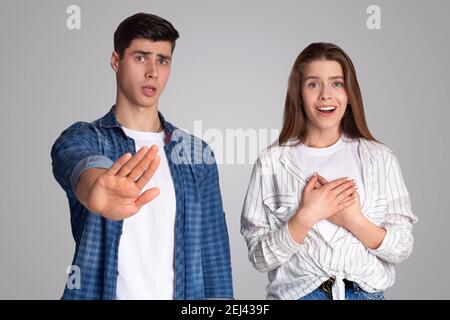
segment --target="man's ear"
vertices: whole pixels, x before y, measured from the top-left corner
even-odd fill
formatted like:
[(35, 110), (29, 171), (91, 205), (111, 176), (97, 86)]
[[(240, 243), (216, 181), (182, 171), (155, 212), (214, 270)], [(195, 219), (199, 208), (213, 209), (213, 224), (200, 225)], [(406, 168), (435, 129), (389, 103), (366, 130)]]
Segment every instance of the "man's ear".
[(120, 58), (118, 53), (114, 51), (113, 52), (111, 57), (111, 61), (110, 63), (113, 70), (117, 73), (118, 71), (119, 66), (119, 62)]

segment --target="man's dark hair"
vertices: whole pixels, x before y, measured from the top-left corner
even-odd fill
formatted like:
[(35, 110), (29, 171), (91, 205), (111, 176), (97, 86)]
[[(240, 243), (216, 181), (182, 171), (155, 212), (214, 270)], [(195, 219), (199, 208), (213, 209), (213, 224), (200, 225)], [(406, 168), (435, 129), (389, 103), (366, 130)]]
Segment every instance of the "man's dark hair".
[(156, 15), (145, 13), (137, 13), (127, 18), (119, 24), (114, 34), (114, 50), (118, 53), (120, 58), (122, 58), (126, 49), (134, 39), (140, 38), (147, 39), (154, 41), (169, 41), (172, 46), (172, 52), (174, 51), (176, 39), (179, 38), (179, 33), (170, 22)]

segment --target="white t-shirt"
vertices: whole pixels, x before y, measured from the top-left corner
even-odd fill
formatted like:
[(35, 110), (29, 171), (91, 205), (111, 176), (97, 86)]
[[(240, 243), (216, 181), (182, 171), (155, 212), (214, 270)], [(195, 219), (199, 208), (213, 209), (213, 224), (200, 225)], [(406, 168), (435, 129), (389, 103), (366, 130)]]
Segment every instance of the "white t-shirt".
[[(360, 197), (360, 203), (363, 204), (365, 195), (362, 174), (362, 167), (358, 150), (358, 140), (346, 138), (345, 136), (341, 136), (339, 140), (334, 144), (325, 148), (321, 148), (309, 147), (302, 144), (298, 146), (296, 154), (298, 159), (299, 167), (307, 177), (311, 177), (315, 171), (329, 181), (344, 177), (349, 177), (355, 180), (358, 188), (357, 191)], [(338, 226), (326, 220), (322, 220), (317, 223), (318, 230), (327, 242), (331, 240), (338, 229)]]
[(118, 256), (117, 299), (149, 299), (153, 300), (164, 299), (168, 300), (173, 299), (174, 289), (174, 235), (176, 204), (175, 190), (164, 149), (164, 131), (157, 133), (136, 131), (122, 127), (126, 135), (135, 140), (136, 151), (145, 146), (150, 147), (155, 144), (159, 147), (160, 164), (154, 175), (142, 191), (157, 186), (160, 190), (160, 194), (153, 200), (145, 205), (134, 215), (124, 220), (123, 228), (119, 246)]

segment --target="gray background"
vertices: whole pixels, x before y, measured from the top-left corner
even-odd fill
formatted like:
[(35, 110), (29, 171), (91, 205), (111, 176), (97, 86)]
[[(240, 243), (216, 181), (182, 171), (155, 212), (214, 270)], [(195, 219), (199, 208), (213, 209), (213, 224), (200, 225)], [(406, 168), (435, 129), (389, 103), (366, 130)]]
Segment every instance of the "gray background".
[[(311, 42), (324, 41), (337, 43), (352, 57), (362, 89), (369, 126), (375, 137), (390, 146), (399, 157), (404, 177), (412, 198), (414, 212), (420, 220), (415, 229), (415, 248), (412, 256), (398, 267), (396, 284), (386, 292), (387, 299), (450, 299), (448, 234), (449, 214), (448, 194), (449, 168), (448, 131), (450, 91), (448, 84), (450, 48), (448, 41), (450, 1), (273, 1), (21, 1), (3, 0), (0, 15), (1, 58), (0, 63), (0, 135), (2, 150), (0, 172), (0, 214), (0, 299), (59, 299), (65, 284), (67, 266), (71, 263), (74, 247), (70, 229), (68, 205), (64, 194), (51, 175), (50, 148), (61, 131), (75, 121), (97, 119), (108, 111), (115, 98), (115, 78), (109, 65), (113, 32), (123, 18), (140, 11), (155, 13), (171, 21), (181, 34), (175, 51), (172, 75), (160, 104), (160, 109), (171, 122), (192, 132), (195, 120), (203, 120), (203, 129), (263, 129), (280, 128), (288, 74), (298, 53)], [(240, 212), (252, 168), (251, 164), (223, 164), (219, 166), (222, 192), (231, 241), (235, 297), (239, 299), (265, 299), (266, 276), (253, 269), (247, 258), (247, 248), (239, 232)], [(71, 3), (81, 6), (81, 30), (68, 30), (66, 9)], [(381, 30), (368, 30), (366, 8), (373, 3), (381, 7)]]

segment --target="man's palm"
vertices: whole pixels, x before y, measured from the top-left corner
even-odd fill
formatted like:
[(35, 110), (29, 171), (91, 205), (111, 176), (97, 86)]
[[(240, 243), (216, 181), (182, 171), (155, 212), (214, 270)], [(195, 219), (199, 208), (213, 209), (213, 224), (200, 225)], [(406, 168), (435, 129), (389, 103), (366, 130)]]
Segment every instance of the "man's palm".
[(159, 188), (151, 188), (142, 193), (142, 190), (151, 178), (159, 165), (160, 159), (157, 154), (158, 150), (157, 146), (153, 146), (149, 149), (145, 147), (140, 149), (132, 158), (129, 152), (118, 159), (111, 168), (97, 178), (89, 194), (88, 205), (94, 212), (99, 212), (115, 220), (122, 220), (136, 213), (145, 204), (153, 200), (159, 193)]

